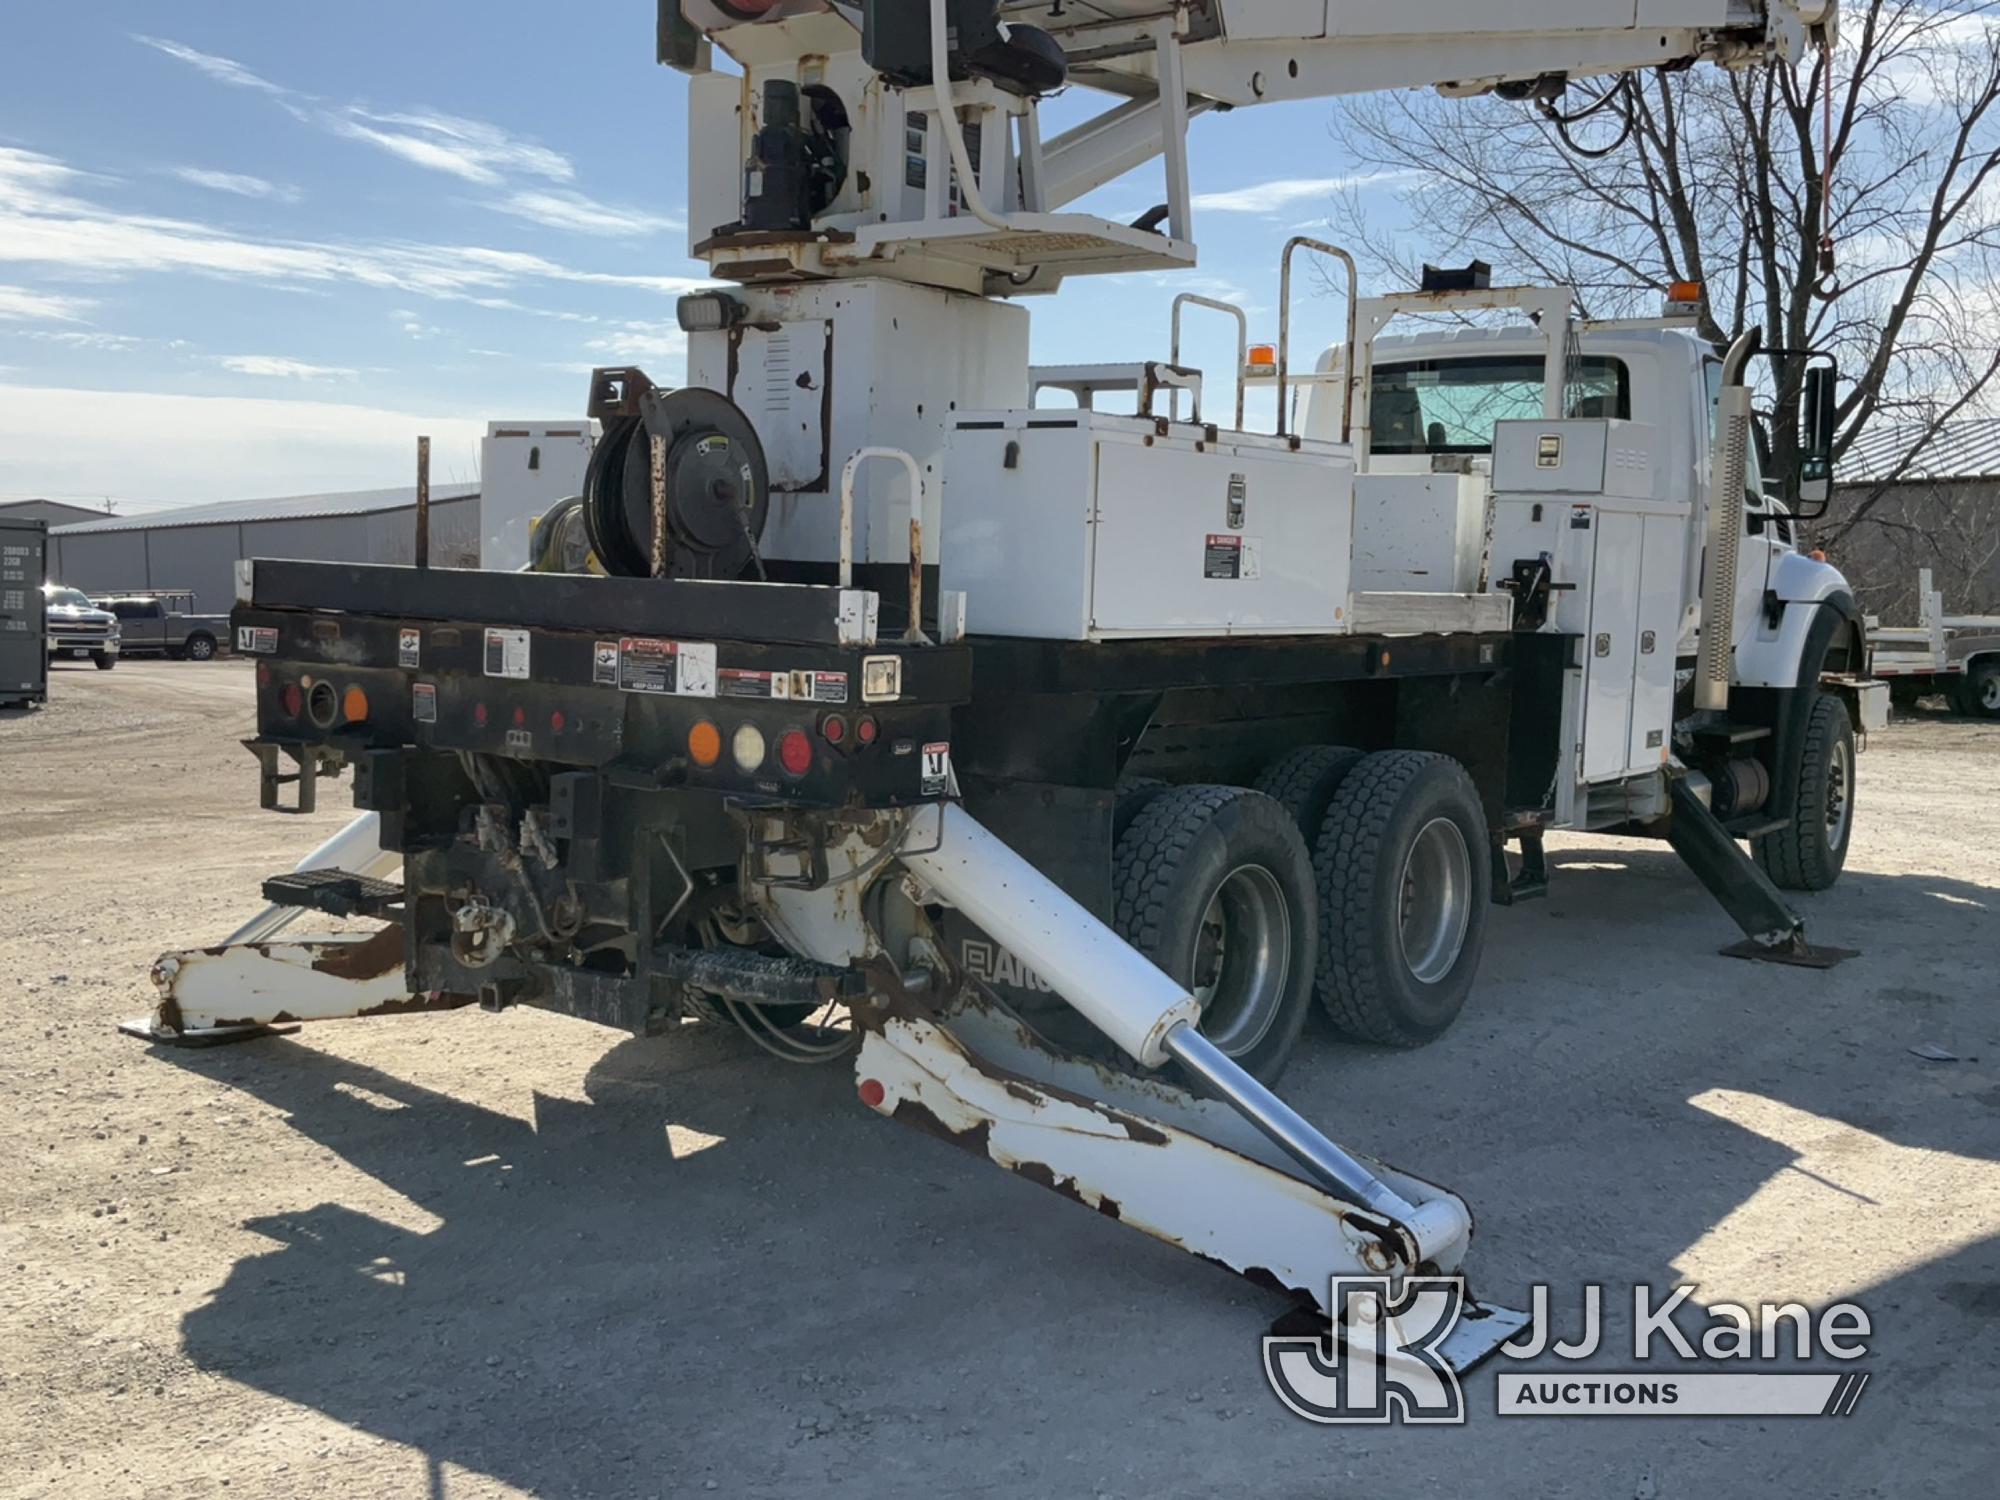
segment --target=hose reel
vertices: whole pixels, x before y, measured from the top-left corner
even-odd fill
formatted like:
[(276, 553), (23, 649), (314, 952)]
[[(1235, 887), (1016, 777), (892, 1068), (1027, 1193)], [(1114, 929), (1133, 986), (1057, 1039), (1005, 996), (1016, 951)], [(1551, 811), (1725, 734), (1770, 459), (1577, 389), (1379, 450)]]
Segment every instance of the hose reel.
[(710, 390), (648, 388), (637, 394), (636, 413), (610, 418), (584, 478), (583, 514), (592, 549), (608, 574), (642, 578), (654, 573), (651, 450), (654, 436), (665, 439), (666, 577), (731, 581), (760, 568), (756, 544), (769, 512), (769, 469), (762, 445), (748, 417), (727, 397)]

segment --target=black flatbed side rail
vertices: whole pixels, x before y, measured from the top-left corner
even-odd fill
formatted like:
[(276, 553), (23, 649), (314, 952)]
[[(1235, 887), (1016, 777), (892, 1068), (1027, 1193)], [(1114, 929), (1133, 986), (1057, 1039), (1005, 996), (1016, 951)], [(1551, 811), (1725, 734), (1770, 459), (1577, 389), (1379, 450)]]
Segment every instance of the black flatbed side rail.
[(671, 639), (739, 638), (801, 645), (838, 646), (861, 644), (852, 621), (860, 591), (810, 585), (623, 578), (460, 569), (259, 559), (253, 564), (250, 604), (259, 609), (316, 611)]

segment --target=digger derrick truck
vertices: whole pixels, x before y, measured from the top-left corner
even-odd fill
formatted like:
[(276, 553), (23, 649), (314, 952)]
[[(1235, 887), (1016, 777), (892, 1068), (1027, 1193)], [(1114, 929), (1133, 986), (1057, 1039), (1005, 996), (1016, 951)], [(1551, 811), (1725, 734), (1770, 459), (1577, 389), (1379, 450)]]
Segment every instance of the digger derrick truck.
[[(544, 1007), (643, 1033), (724, 1020), (788, 1061), (854, 1060), (861, 1102), (1334, 1315), (1332, 1278), (1458, 1272), (1473, 1222), (1455, 1193), (1346, 1150), (1271, 1091), (1315, 996), (1352, 1037), (1415, 1046), (1449, 1028), (1472, 989), (1489, 901), (1533, 894), (1546, 830), (1607, 827), (1668, 835), (1764, 957), (1820, 962), (1779, 890), (1836, 874), (1846, 826), (1827, 819), (1825, 752), (1873, 702), (1849, 595), (1831, 568), (1788, 555), (1783, 586), (1737, 598), (1748, 534), (1748, 341), (1716, 365), (1715, 419), (1691, 386), (1615, 410), (1577, 395), (1570, 295), (1442, 283), (1408, 301), (1510, 306), (1533, 318), (1535, 406), (1493, 426), (1486, 455), (1395, 451), (1400, 360), (1374, 348), (1397, 303), (1350, 295), (1349, 377), (1294, 371), (1282, 337), (1274, 377), (1287, 398), (1314, 382), (1310, 431), (1252, 432), (1203, 414), (1201, 373), (1174, 358), (1101, 366), (1032, 367), (1025, 300), (1078, 276), (1183, 270), (1196, 262), (1186, 136), (1202, 112), (1402, 86), (1556, 99), (1572, 81), (1652, 67), (1759, 66), (1831, 40), (1825, 0), (1525, 0), (1504, 9), (1460, 0), (1104, 0), (1066, 7), (984, 0), (666, 0), (658, 54), (689, 77), (689, 235), (717, 283), (679, 301), (689, 366), (678, 388), (626, 367), (594, 373), (589, 412), (603, 426), (576, 519), (602, 572), (436, 570), (261, 560), (244, 566), (234, 639), (254, 660), (264, 805), (311, 806), (322, 775), (349, 770), (361, 819), (264, 891), (271, 904), (222, 946), (164, 956), (148, 1037), (201, 1042), (288, 1021), (467, 1005)], [(1133, 225), (1065, 209), (1083, 193), (1158, 159), (1165, 202)], [(1459, 1324), (1442, 1357), (1469, 1365), (1525, 1320), (1490, 1307)], [(1045, 139), (1041, 101), (1066, 87), (1108, 95), (1102, 114)], [(303, 911), (382, 918), (375, 935), (292, 936)], [(1796, 858), (1752, 862), (1735, 839), (1792, 835)], [(1337, 248), (1295, 242), (1280, 268), (1286, 319), (1295, 258)]]

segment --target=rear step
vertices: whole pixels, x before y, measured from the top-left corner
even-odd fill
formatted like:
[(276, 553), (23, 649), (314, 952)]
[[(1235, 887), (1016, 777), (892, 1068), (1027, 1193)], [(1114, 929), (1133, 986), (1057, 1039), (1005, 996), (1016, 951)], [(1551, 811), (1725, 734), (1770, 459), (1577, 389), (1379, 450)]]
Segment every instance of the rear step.
[(366, 917), (387, 920), (400, 919), (404, 910), (405, 891), (401, 885), (332, 868), (290, 872), (265, 879), (262, 889), (265, 899), (273, 905), (306, 909), (341, 918)]

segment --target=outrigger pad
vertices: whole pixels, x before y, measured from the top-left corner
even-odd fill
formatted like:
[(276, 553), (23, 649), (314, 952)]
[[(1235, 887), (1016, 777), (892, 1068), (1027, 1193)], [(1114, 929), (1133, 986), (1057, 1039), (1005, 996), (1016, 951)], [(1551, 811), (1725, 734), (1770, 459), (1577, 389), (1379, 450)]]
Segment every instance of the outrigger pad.
[(1861, 950), (1816, 946), (1806, 942), (1801, 933), (1790, 942), (1773, 945), (1753, 940), (1747, 940), (1719, 949), (1720, 955), (1746, 960), (1780, 964), (1817, 970), (1831, 969), (1847, 959), (1859, 956)]
[(228, 1045), (267, 1037), (291, 1035), (302, 1029), (298, 1024), (272, 1025), (264, 1024), (236, 1027), (219, 1027), (180, 1031), (160, 1027), (152, 1015), (130, 1018), (118, 1024), (118, 1032), (156, 1045), (195, 1049)]
[[(1435, 1346), (1438, 1357), (1457, 1374), (1466, 1375), (1486, 1361), (1504, 1345), (1531, 1329), (1535, 1321), (1531, 1313), (1477, 1302), (1467, 1296), (1451, 1331)], [(1267, 1337), (1283, 1340), (1317, 1340), (1322, 1359), (1332, 1362), (1334, 1340), (1341, 1338), (1340, 1329), (1317, 1303), (1304, 1299), (1271, 1323)]]

